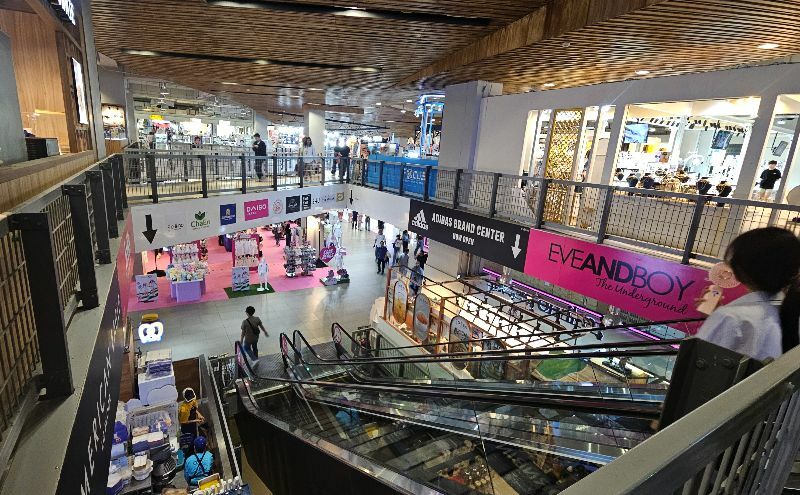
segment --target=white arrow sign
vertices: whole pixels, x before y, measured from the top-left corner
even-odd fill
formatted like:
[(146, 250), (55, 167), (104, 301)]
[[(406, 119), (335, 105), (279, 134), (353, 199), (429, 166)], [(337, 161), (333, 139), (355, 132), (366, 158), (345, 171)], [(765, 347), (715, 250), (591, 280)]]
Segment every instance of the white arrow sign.
[(521, 248), (519, 248), (520, 236), (521, 235), (517, 234), (516, 237), (514, 246), (511, 247), (515, 260), (521, 252)]

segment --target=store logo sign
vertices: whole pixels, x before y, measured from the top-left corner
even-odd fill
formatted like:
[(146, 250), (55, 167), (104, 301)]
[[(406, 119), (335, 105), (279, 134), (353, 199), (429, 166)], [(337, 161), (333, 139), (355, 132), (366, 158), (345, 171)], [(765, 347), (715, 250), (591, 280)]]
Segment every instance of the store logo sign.
[(256, 220), (254, 219), (264, 218), (269, 216), (269, 205), (268, 200), (265, 199), (261, 200), (257, 200), (246, 202), (244, 203), (245, 209), (245, 221)]
[(302, 210), (309, 210), (311, 207), (311, 198), (312, 198), (310, 194), (308, 194), (302, 196), (302, 202), (301, 206)]
[(203, 229), (209, 227), (211, 222), (206, 217), (206, 212), (202, 211), (199, 211), (194, 214), (194, 219), (190, 222), (190, 226), (191, 226), (193, 230), (198, 230)]
[(220, 206), (220, 225), (228, 225), (236, 223), (236, 204), (225, 204)]
[(159, 342), (163, 339), (164, 329), (163, 323), (159, 321), (156, 321), (151, 323), (142, 323), (138, 328), (138, 334), (140, 342), (143, 344)]
[(425, 216), (424, 211), (420, 210), (416, 216), (412, 220), (412, 225), (420, 229), (425, 230), (429, 229)]
[(296, 196), (290, 196), (286, 198), (286, 213), (288, 214), (292, 213), (296, 213), (300, 211), (300, 195)]
[(273, 202), (273, 212), (276, 214), (281, 214), (283, 210), (283, 207), (282, 200), (278, 199)]
[(167, 226), (167, 230), (172, 231), (179, 231), (183, 230), (184, 226), (184, 224), (180, 222), (172, 222), (174, 223), (169, 223)]
[(74, 25), (76, 25), (75, 11), (74, 4), (72, 0), (49, 0), (53, 8), (58, 14), (61, 19), (70, 22)]

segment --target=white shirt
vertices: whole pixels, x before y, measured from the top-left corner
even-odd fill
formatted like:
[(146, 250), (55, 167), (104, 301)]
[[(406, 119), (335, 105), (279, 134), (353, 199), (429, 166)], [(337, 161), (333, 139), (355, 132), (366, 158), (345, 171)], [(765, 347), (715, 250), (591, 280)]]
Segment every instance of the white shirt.
[(385, 235), (381, 234), (378, 234), (376, 237), (374, 244), (374, 247), (379, 246), (380, 246), (381, 242), (385, 242), (387, 240), (386, 239)]
[(779, 313), (779, 306), (782, 301), (782, 295), (771, 297), (765, 292), (751, 292), (728, 304), (717, 308), (706, 320), (697, 333), (696, 337), (760, 360), (779, 357), (782, 353), (782, 334)]

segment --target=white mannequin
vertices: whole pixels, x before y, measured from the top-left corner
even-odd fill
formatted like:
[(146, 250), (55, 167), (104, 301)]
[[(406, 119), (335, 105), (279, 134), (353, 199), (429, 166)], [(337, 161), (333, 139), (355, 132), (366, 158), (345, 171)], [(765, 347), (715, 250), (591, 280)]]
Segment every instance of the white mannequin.
[(260, 287), (257, 288), (257, 291), (261, 292), (267, 290), (269, 268), (266, 260), (262, 257), (258, 265), (257, 270), (259, 277), (260, 283)]

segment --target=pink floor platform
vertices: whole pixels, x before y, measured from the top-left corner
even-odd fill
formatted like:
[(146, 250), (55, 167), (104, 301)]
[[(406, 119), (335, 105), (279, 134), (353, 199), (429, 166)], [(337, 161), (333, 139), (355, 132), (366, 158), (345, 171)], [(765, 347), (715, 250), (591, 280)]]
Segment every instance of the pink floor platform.
[[(209, 272), (206, 278), (206, 291), (199, 300), (182, 303), (178, 302), (170, 296), (169, 280), (165, 277), (158, 277), (159, 296), (157, 300), (145, 303), (139, 302), (136, 297), (135, 284), (131, 283), (129, 310), (134, 312), (154, 310), (160, 308), (228, 299), (224, 289), (231, 286), (232, 254), (219, 245), (216, 237), (207, 239)], [(280, 246), (275, 246), (275, 240), (271, 232), (265, 229), (258, 229), (263, 238), (262, 245), (262, 251), (267, 261), (269, 268), (269, 283), (276, 292), (284, 292), (322, 286), (319, 279), (327, 274), (327, 269), (319, 269), (313, 272), (313, 276), (303, 276), (292, 278), (286, 277), (283, 265), (284, 261), (283, 257), (285, 241), (281, 241)], [(155, 268), (154, 261), (151, 252), (144, 270), (146, 274)], [(169, 255), (165, 254), (160, 259), (158, 265), (160, 269), (165, 269), (169, 261)], [(251, 284), (258, 284), (258, 276), (255, 271), (251, 271)]]

